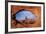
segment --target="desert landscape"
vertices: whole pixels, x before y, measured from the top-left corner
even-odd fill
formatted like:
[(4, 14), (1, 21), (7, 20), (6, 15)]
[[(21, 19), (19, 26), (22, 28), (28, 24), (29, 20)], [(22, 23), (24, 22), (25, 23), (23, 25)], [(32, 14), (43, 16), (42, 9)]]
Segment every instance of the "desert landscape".
[[(41, 27), (41, 7), (39, 6), (21, 6), (11, 5), (11, 17), (13, 17), (15, 18), (11, 18), (11, 28), (30, 28)], [(36, 20), (32, 21), (31, 19), (27, 19), (27, 17), (25, 17), (25, 20), (16, 20), (16, 17), (15, 16), (18, 11), (19, 13), (19, 9), (20, 10), (23, 9), (28, 10), (28, 11), (33, 13), (33, 14), (37, 16)]]

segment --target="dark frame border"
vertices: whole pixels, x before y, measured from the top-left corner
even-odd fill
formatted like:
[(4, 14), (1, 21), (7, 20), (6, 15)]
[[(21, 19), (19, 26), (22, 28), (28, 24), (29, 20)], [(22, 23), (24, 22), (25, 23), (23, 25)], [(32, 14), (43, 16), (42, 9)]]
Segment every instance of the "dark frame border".
[[(5, 32), (6, 34), (9, 33), (19, 33), (30, 32), (36, 32), (45, 31), (45, 3), (43, 2), (31, 2), (19, 1), (5, 1)], [(20, 31), (12, 32), (8, 32), (8, 2), (12, 2), (21, 3), (27, 3), (38, 4), (43, 4), (43, 8), (44, 6), (43, 11), (43, 17), (44, 15), (43, 20), (44, 24), (43, 25), (43, 30), (38, 30), (26, 31)]]

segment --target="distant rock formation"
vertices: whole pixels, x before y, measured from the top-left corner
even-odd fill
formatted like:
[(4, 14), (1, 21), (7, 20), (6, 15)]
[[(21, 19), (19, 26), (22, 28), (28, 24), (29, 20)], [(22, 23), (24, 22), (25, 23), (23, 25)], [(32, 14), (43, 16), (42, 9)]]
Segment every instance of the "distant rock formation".
[(22, 23), (29, 24), (27, 23), (33, 24), (35, 22), (31, 19), (27, 19), (29, 18), (25, 17), (25, 20), (17, 20), (17, 23)]

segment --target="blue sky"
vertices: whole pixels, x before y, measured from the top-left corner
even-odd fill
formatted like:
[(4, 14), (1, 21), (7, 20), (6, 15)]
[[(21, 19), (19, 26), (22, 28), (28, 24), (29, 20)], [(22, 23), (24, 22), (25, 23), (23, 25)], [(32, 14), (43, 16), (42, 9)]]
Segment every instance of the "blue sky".
[(25, 20), (25, 17), (28, 17), (26, 18), (34, 20), (36, 17), (32, 12), (24, 10), (25, 11), (20, 11), (20, 12), (16, 14), (16, 20)]

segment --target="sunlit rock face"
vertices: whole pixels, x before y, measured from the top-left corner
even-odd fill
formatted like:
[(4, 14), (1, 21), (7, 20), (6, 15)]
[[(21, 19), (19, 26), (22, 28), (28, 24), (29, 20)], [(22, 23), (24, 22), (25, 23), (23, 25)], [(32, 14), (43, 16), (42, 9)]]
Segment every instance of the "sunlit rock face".
[(22, 22), (25, 23), (23, 22), (27, 23), (32, 22), (36, 20), (36, 16), (30, 11), (24, 10), (22, 10), (16, 14), (16, 20), (20, 22)]

